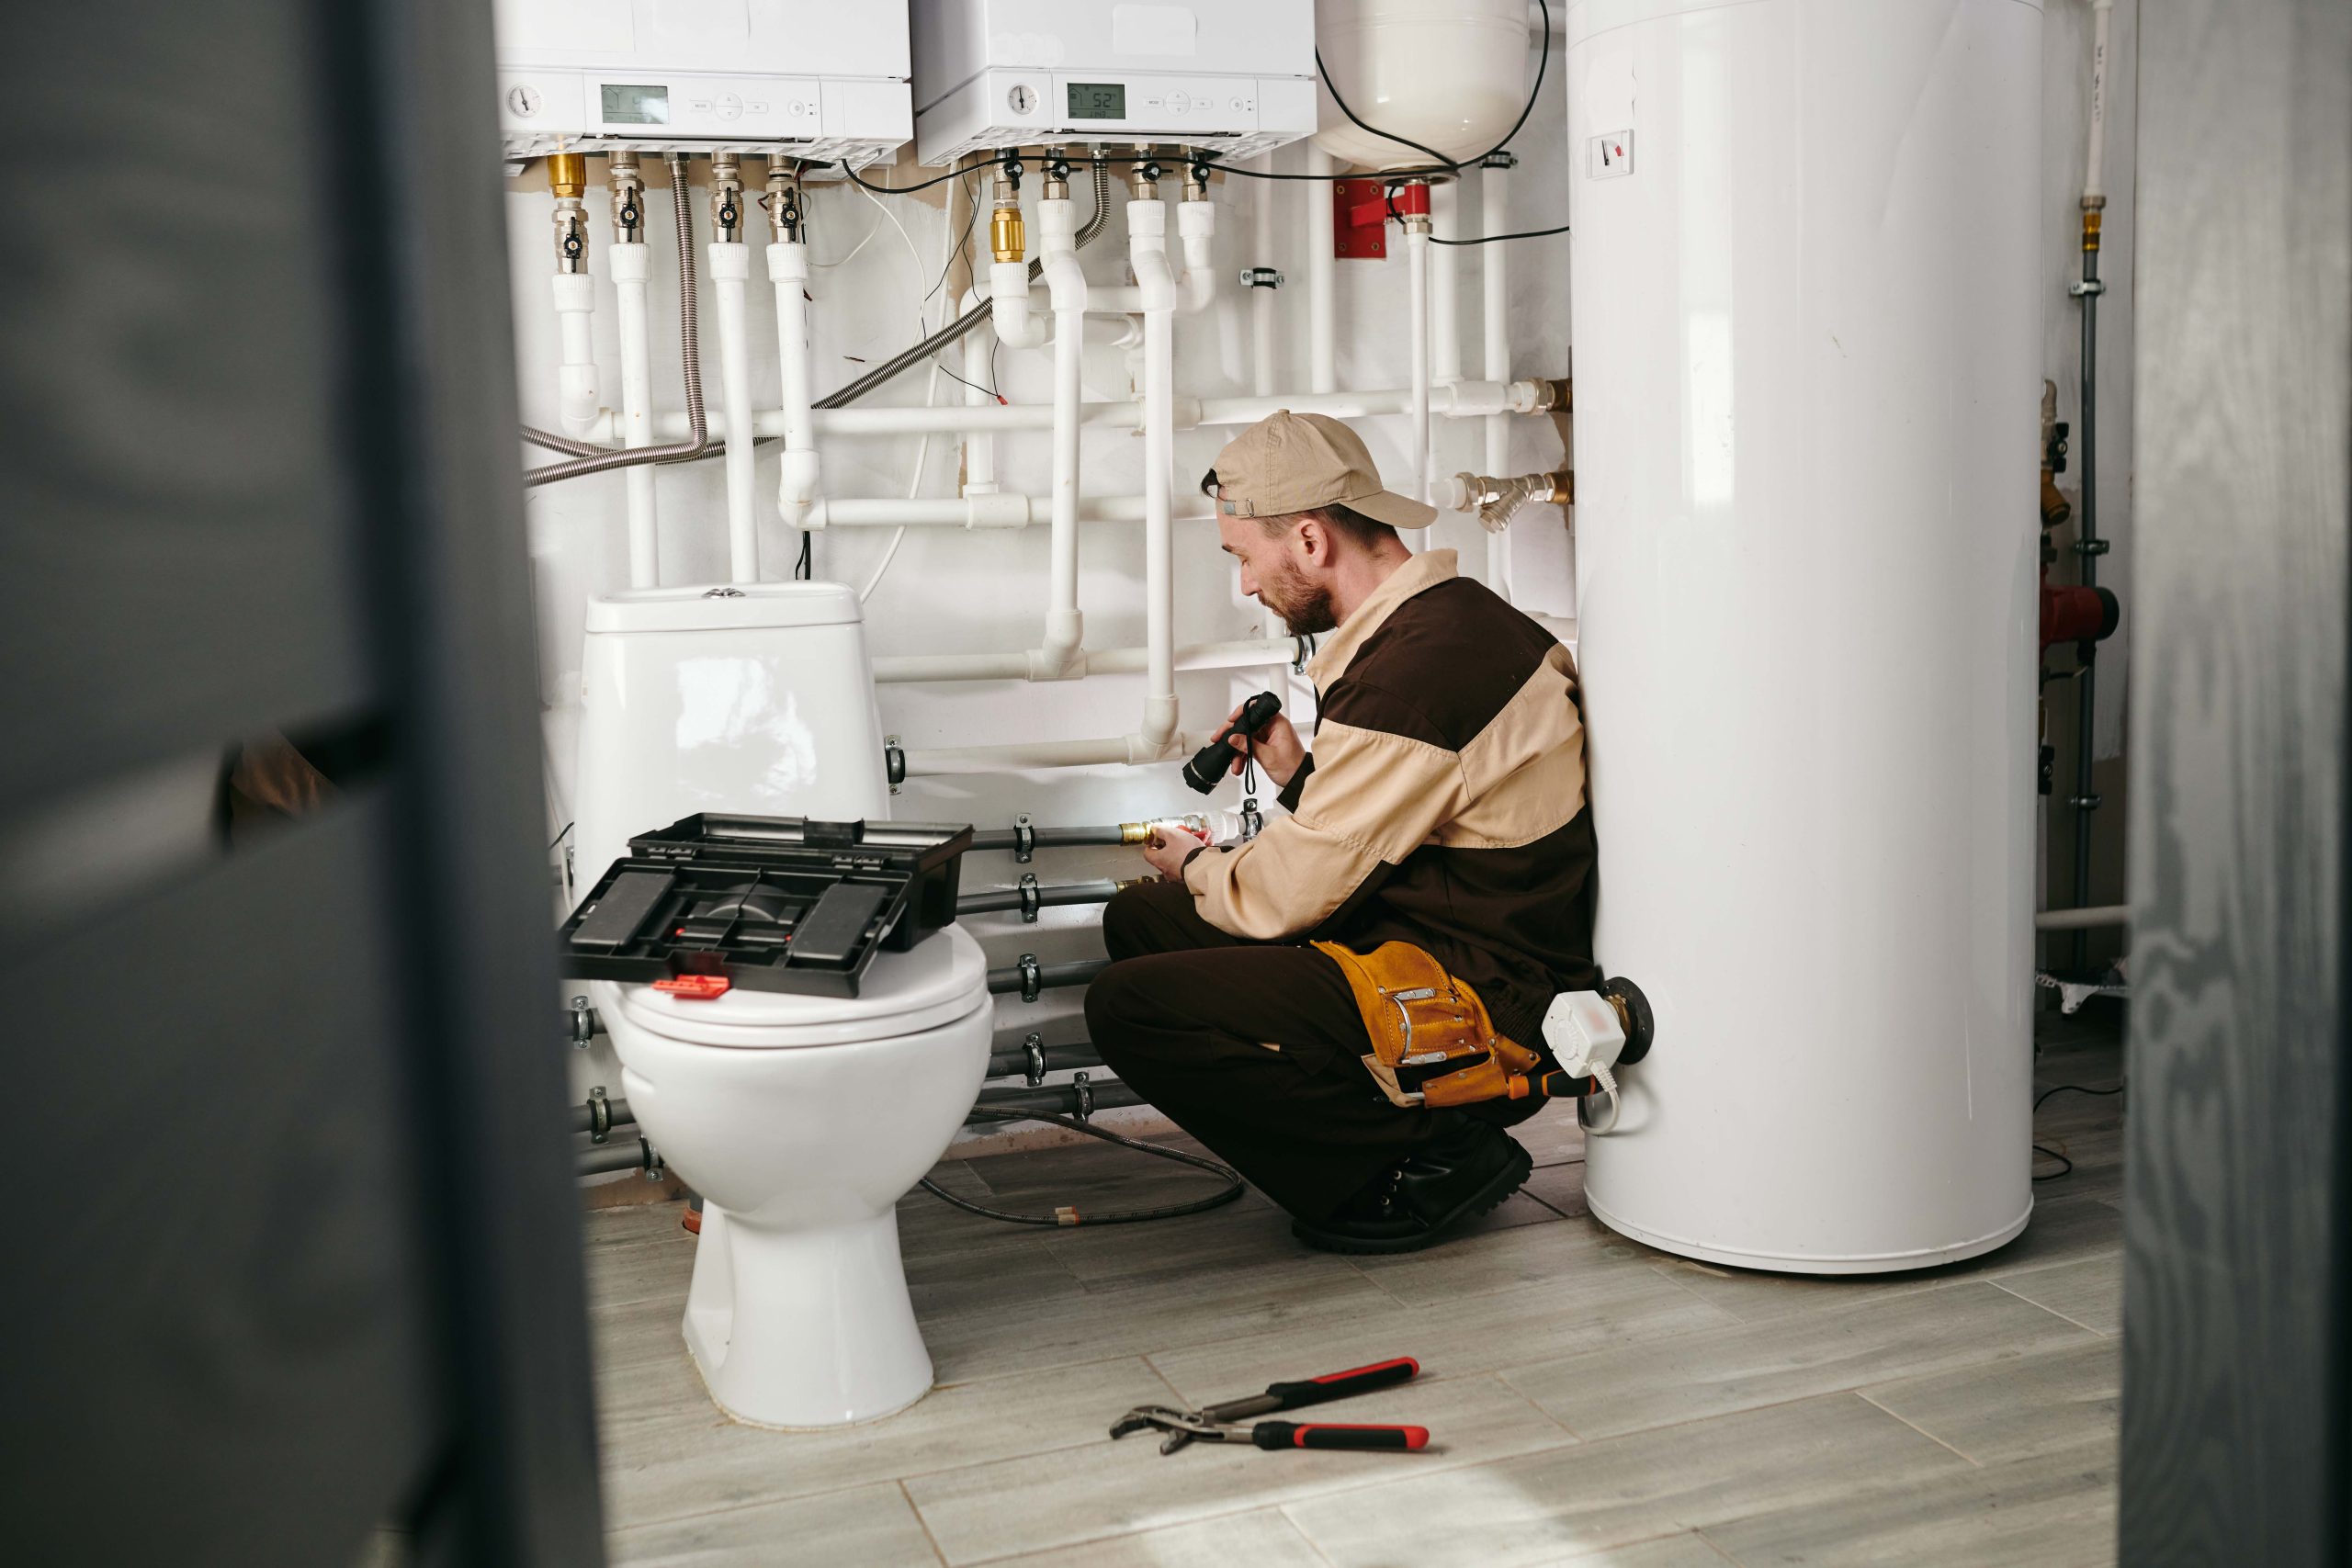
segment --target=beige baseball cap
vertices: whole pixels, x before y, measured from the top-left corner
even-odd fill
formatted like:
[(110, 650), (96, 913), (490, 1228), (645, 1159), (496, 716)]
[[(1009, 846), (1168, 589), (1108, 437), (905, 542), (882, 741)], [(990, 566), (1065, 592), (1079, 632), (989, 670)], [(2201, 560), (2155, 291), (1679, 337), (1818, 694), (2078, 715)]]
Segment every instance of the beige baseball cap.
[(1224, 446), (1215, 462), (1218, 509), (1227, 515), (1275, 518), (1336, 503), (1395, 527), (1427, 527), (1437, 515), (1437, 509), (1383, 488), (1378, 472), (1363, 441), (1343, 423), (1320, 413), (1299, 414), (1285, 410), (1268, 415)]

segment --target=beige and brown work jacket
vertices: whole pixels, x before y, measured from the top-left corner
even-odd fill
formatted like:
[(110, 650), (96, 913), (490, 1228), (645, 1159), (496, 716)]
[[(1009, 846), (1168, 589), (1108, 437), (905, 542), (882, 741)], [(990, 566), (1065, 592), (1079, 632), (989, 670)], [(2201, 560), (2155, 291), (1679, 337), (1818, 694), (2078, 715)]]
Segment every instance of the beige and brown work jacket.
[(1203, 918), (1227, 932), (1255, 941), (1329, 940), (1363, 953), (1392, 940), (1419, 945), (1477, 990), (1503, 1035), (1539, 1047), (1541, 1017), (1554, 993), (1598, 984), (1591, 949), (1595, 848), (1586, 800), (1582, 727), (1573, 660), (1552, 635), (1481, 584), (1456, 575), (1454, 551), (1417, 555), (1391, 575), (1328, 637), (1307, 669), (1319, 695), (1311, 756), (1280, 797), (1291, 816), (1272, 819), (1252, 842), (1194, 855), (1183, 873)]

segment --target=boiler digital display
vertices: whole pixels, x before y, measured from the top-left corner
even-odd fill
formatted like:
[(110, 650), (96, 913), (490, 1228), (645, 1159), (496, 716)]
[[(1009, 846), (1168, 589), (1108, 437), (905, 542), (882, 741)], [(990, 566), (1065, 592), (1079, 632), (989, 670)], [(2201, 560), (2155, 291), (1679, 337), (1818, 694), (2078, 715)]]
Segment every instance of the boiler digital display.
[(669, 103), (666, 86), (653, 85), (605, 84), (601, 87), (603, 122), (609, 124), (663, 125), (669, 123)]
[(1072, 82), (1068, 85), (1068, 114), (1073, 119), (1122, 119), (1125, 118), (1124, 84), (1088, 84)]

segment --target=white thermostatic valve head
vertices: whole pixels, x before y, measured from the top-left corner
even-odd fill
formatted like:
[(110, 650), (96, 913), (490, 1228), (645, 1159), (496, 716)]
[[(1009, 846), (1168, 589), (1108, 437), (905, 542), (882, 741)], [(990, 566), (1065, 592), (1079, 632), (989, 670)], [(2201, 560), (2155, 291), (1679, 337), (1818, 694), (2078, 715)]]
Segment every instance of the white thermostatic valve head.
[(1598, 991), (1580, 991), (1557, 994), (1548, 1007), (1543, 1021), (1543, 1033), (1563, 1073), (1577, 1077), (1593, 1077), (1616, 1064), (1627, 1043), (1624, 1029), (1615, 1008)]

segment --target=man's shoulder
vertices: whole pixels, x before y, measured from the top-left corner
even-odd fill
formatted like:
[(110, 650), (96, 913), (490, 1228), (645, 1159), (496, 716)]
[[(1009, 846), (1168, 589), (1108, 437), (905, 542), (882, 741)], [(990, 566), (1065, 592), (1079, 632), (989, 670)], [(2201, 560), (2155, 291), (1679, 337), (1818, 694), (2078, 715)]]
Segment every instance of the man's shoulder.
[(1405, 733), (1458, 750), (1478, 734), (1538, 670), (1556, 643), (1540, 626), (1476, 580), (1455, 577), (1431, 586), (1398, 605), (1356, 653), (1325, 698), (1324, 716), (1332, 721)]

